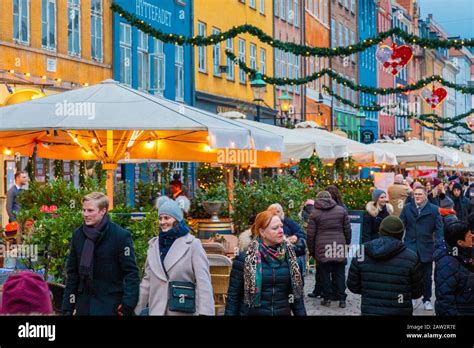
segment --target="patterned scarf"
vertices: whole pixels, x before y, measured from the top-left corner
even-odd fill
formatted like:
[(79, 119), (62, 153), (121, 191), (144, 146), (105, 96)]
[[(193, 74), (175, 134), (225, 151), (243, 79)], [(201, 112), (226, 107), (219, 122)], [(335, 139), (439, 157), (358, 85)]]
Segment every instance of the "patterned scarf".
[(278, 268), (285, 259), (289, 264), (293, 294), (296, 299), (302, 298), (303, 292), (303, 288), (302, 277), (298, 269), (297, 259), (292, 246), (285, 242), (280, 245), (275, 249), (267, 246), (258, 237), (250, 243), (245, 260), (244, 271), (244, 302), (251, 307), (257, 307), (261, 305), (262, 273), (262, 258), (273, 268)]

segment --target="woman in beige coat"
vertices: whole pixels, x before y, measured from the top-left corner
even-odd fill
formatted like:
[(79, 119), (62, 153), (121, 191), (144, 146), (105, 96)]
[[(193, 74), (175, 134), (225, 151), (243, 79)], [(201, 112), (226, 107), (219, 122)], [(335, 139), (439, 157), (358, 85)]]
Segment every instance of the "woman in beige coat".
[[(200, 241), (189, 233), (189, 229), (184, 223), (182, 210), (175, 201), (171, 200), (162, 204), (158, 210), (159, 215), (160, 229), (159, 236), (150, 240), (145, 267), (145, 274), (140, 286), (140, 295), (138, 304), (135, 310), (135, 314), (140, 314), (144, 308), (149, 308), (149, 315), (214, 315), (214, 302), (208, 260)], [(168, 281), (176, 281), (191, 282), (195, 284), (195, 303), (196, 311), (192, 314), (168, 310)]]

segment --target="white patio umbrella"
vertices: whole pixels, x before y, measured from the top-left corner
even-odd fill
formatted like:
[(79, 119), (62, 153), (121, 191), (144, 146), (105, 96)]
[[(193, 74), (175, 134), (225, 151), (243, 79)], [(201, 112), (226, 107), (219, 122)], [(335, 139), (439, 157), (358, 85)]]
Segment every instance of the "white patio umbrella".
[[(336, 143), (324, 138), (316, 138), (308, 134), (302, 134), (298, 133), (293, 130), (285, 128), (239, 118), (236, 121), (245, 125), (275, 134), (275, 135), (283, 137), (284, 149), (281, 154), (281, 161), (284, 163), (293, 163), (302, 159), (311, 157), (314, 153), (322, 159), (335, 159), (349, 156), (349, 152), (347, 146), (341, 143)], [(226, 112), (226, 116), (234, 117), (236, 115), (228, 115)]]
[(368, 165), (380, 165), (384, 164), (393, 165), (397, 165), (396, 157), (392, 153), (381, 150), (338, 135), (322, 129), (302, 127), (298, 124), (296, 129), (292, 130), (299, 135), (311, 136), (312, 138), (320, 140), (324, 139), (334, 145), (342, 145), (346, 146), (348, 151), (346, 155), (341, 157), (346, 157), (351, 156), (356, 163)]
[(452, 156), (438, 147), (415, 139), (404, 143), (402, 140), (394, 141), (378, 141), (373, 145), (380, 149), (394, 153), (396, 155), (398, 162), (405, 166), (415, 165), (414, 166), (430, 165), (435, 165), (438, 163), (445, 165), (455, 165), (459, 162), (459, 158)]
[(453, 157), (457, 155), (459, 158), (463, 168), (444, 168), (449, 170), (451, 169), (455, 170), (468, 171), (474, 171), (474, 155), (465, 152), (451, 147), (443, 147), (442, 150), (447, 152), (453, 155)]
[(156, 159), (174, 161), (217, 162), (223, 149), (256, 150), (256, 164), (273, 165), (280, 165), (280, 153), (283, 149), (283, 137), (179, 103), (138, 91), (112, 80), (108, 80), (96, 85), (49, 96), (10, 106), (0, 107), (0, 150), (30, 156), (36, 146), (38, 156), (53, 159), (80, 160), (101, 160), (108, 171), (107, 192), (113, 197), (113, 172), (119, 160), (128, 159)]

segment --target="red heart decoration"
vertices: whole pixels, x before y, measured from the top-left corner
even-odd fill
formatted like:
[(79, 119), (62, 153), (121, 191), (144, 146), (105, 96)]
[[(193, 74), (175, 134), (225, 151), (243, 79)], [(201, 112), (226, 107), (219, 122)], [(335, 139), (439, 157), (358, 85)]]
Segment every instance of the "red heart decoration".
[(413, 55), (413, 51), (411, 47), (406, 45), (401, 45), (403, 46), (394, 47), (392, 57), (393, 60), (400, 59), (399, 65), (405, 66), (412, 59)]
[[(390, 73), (394, 76), (398, 74), (401, 69), (406, 66), (413, 56), (413, 51), (411, 47), (406, 45), (398, 46), (397, 47), (394, 43), (391, 48), (385, 45), (379, 46), (380, 55), (383, 59), (382, 61), (379, 59), (383, 64), (384, 68), (388, 69), (391, 67)], [(389, 59), (386, 55), (390, 53), (390, 51), (392, 52)]]
[(422, 92), (422, 95), (425, 101), (434, 109), (442, 103), (447, 96), (447, 90), (443, 87), (436, 88), (434, 85), (431, 91), (426, 90)]
[(473, 131), (474, 131), (474, 117), (472, 116), (468, 117), (466, 117), (466, 123), (469, 128)]

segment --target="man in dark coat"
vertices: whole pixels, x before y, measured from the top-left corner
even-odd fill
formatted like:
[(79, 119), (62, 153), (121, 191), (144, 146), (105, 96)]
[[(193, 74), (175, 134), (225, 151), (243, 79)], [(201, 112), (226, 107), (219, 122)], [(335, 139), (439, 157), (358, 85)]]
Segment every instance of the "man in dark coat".
[(62, 308), (65, 315), (72, 315), (75, 309), (77, 315), (132, 315), (138, 301), (140, 280), (131, 234), (127, 231), (109, 220), (107, 212), (109, 204), (107, 196), (99, 192), (93, 192), (83, 198), (82, 207), (84, 219), (84, 224), (73, 232), (70, 253), (67, 265), (67, 275)]
[(467, 198), (463, 196), (462, 192), (462, 188), (461, 184), (457, 183), (456, 182), (453, 186), (452, 195), (452, 199), (454, 203), (454, 210), (456, 211), (456, 215), (460, 221), (467, 221), (468, 216), (471, 212), (471, 206), (470, 202)]
[(435, 308), (437, 316), (450, 315), (454, 316), (461, 315), (474, 315), (474, 292), (472, 288), (474, 283), (474, 265), (472, 255), (472, 236), (468, 223), (461, 221), (456, 221), (446, 225), (444, 231), (445, 240), (438, 242), (435, 254), (435, 281), (436, 297)]
[(406, 228), (406, 232), (404, 242), (407, 248), (417, 253), (420, 259), (422, 265), (424, 277), (424, 290), (423, 301), (425, 309), (431, 311), (434, 309), (431, 303), (432, 288), (433, 257), (435, 241), (442, 238), (443, 230), (443, 222), (437, 206), (429, 203), (425, 187), (419, 187), (413, 192), (415, 202), (406, 204), (401, 213), (400, 218)]
[(347, 261), (346, 247), (351, 244), (351, 228), (349, 218), (347, 212), (332, 199), (328, 191), (321, 191), (317, 196), (314, 207), (316, 207), (311, 214), (308, 226), (307, 237), (307, 244), (310, 255), (314, 256), (319, 265), (317, 270), (321, 272), (322, 292), (323, 301), (320, 303), (325, 306), (330, 306), (331, 298), (331, 279), (334, 279), (336, 286), (336, 295), (339, 301), (339, 306), (344, 309), (346, 305), (345, 300), (347, 296), (345, 292), (345, 265)]
[(16, 215), (21, 209), (20, 205), (17, 201), (17, 198), (20, 193), (24, 191), (23, 186), (28, 182), (28, 177), (26, 173), (22, 171), (17, 171), (14, 176), (14, 180), (15, 182), (13, 186), (7, 191), (6, 204), (6, 208), (9, 219), (9, 223), (17, 220)]
[(423, 274), (417, 254), (406, 248), (402, 241), (404, 230), (403, 222), (397, 216), (388, 216), (382, 220), (379, 231), (380, 237), (363, 244), (364, 258), (354, 258), (348, 273), (347, 287), (354, 293), (362, 295), (361, 302), (361, 315), (412, 315), (413, 309), (412, 300), (421, 297), (423, 293)]

